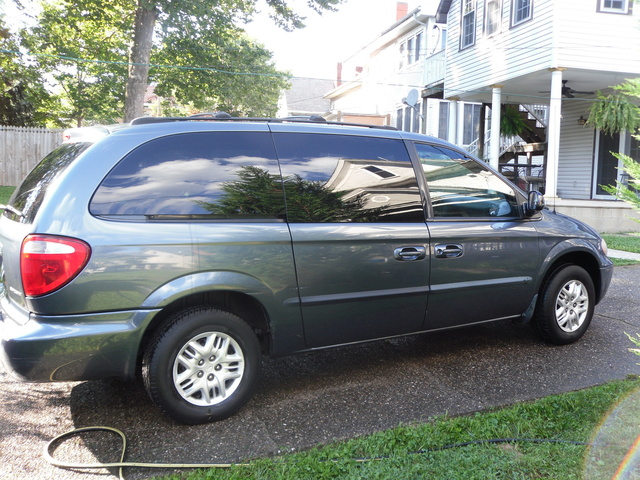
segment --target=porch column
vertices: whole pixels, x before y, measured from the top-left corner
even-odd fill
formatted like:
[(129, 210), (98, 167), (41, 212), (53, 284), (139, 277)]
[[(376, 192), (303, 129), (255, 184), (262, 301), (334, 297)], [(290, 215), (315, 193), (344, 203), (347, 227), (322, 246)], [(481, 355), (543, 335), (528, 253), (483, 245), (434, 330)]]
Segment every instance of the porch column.
[(458, 132), (457, 123), (458, 103), (459, 99), (456, 97), (452, 97), (449, 106), (447, 137), (446, 140), (454, 144), (462, 145), (457, 143), (457, 130)]
[(456, 139), (455, 144), (461, 147), (465, 146), (464, 145), (464, 101), (458, 101), (457, 103), (456, 124), (457, 122), (456, 129)]
[(503, 85), (495, 84), (497, 85), (491, 85), (492, 91), (491, 119), (490, 130), (490, 144), (489, 159), (491, 167), (497, 170), (499, 169), (500, 141), (501, 102), (501, 90)]
[(562, 80), (564, 68), (551, 68), (551, 87), (548, 126), (547, 129), (547, 157), (545, 179), (545, 196), (552, 198), (557, 196), (557, 181), (560, 138), (561, 115), (562, 101)]

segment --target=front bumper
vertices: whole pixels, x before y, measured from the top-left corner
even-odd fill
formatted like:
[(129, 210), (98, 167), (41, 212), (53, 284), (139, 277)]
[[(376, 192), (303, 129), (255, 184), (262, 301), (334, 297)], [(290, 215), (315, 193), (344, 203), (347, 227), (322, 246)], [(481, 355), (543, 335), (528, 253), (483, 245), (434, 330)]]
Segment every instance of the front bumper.
[(614, 268), (613, 264), (609, 261), (610, 265), (605, 266), (600, 268), (600, 289), (598, 297), (598, 302), (602, 300), (605, 296), (607, 292), (611, 282), (613, 276)]
[(72, 381), (111, 378), (129, 379), (135, 377), (138, 349), (145, 329), (157, 311), (153, 310), (103, 313), (65, 316), (38, 316), (31, 313), (27, 319), (14, 319), (7, 314), (7, 310), (3, 304), (0, 310), (0, 361), (11, 375), (21, 380), (40, 382), (57, 381)]

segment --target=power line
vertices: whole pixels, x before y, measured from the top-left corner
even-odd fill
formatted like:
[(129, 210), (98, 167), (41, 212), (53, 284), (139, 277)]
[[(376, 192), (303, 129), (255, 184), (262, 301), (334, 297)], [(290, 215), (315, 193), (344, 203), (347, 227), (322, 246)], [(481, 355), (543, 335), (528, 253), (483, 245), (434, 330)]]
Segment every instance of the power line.
[(96, 59), (87, 59), (55, 54), (28, 52), (21, 52), (16, 50), (0, 49), (0, 52), (25, 56), (52, 58), (76, 62), (86, 63), (127, 66), (147, 66), (151, 68), (160, 68), (199, 71), (211, 71), (216, 73), (220, 73), (232, 75), (257, 76), (262, 76), (282, 78), (291, 78), (291, 75), (279, 73), (243, 72), (237, 72), (211, 67), (198, 67), (190, 66), (168, 65), (145, 63), (137, 63), (125, 61), (112, 61)]
[[(126, 61), (112, 61), (96, 59), (87, 59), (64, 55), (32, 52), (22, 52), (17, 50), (5, 49), (0, 49), (0, 53), (4, 53), (22, 56), (52, 58), (74, 62), (126, 66), (148, 66), (152, 68), (171, 69), (197, 71), (206, 71), (228, 75), (282, 78), (288, 80), (299, 78), (333, 81), (334, 79), (314, 77), (300, 77), (291, 74), (237, 71), (224, 70), (220, 68), (156, 64), (135, 63)], [(342, 84), (376, 85), (380, 86), (393, 87), (414, 88), (421, 89), (426, 87), (421, 84), (397, 83), (363, 80), (357, 78), (352, 80), (342, 79)], [(464, 94), (489, 94), (489, 90), (464, 90), (447, 88), (448, 93), (452, 96)], [(516, 93), (503, 91), (501, 95), (542, 100), (548, 100), (549, 96)], [(564, 101), (606, 102), (606, 99), (580, 98), (563, 98)], [(430, 87), (431, 90), (444, 92), (446, 88), (440, 87)]]

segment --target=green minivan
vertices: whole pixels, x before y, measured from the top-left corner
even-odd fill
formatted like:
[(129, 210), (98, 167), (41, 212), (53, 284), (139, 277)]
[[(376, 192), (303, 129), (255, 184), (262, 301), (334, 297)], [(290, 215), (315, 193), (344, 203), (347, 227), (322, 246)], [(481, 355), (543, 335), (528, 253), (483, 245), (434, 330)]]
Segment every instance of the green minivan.
[(540, 192), (525, 193), (478, 159), (439, 139), (388, 128), (320, 122), (313, 119), (239, 119), (222, 115), (180, 118), (142, 118), (125, 125), (76, 131), (25, 178), (0, 216), (0, 360), (16, 377), (31, 381), (74, 381), (114, 377), (126, 379), (141, 377), (151, 398), (165, 413), (180, 423), (193, 424), (220, 420), (233, 414), (249, 400), (259, 375), (262, 355), (284, 355), (328, 347), (508, 319), (531, 323), (543, 340), (561, 345), (578, 340), (588, 328), (596, 305), (607, 291), (613, 271), (603, 239), (589, 226), (545, 208)]

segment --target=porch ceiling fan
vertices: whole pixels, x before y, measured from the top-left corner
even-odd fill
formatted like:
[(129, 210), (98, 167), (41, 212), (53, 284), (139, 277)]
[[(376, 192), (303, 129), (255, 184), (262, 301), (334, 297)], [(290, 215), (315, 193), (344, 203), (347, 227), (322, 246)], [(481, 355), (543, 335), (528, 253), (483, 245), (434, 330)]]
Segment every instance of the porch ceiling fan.
[[(596, 92), (592, 91), (581, 91), (575, 90), (567, 86), (568, 80), (562, 80), (563, 85), (562, 88), (562, 95), (567, 98), (574, 98), (575, 94), (582, 95), (592, 95)], [(538, 93), (551, 93), (548, 89), (547, 91), (542, 91)]]

